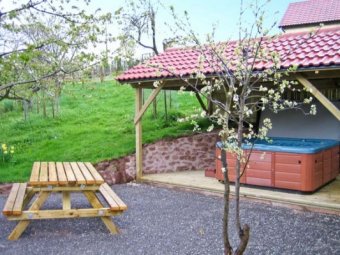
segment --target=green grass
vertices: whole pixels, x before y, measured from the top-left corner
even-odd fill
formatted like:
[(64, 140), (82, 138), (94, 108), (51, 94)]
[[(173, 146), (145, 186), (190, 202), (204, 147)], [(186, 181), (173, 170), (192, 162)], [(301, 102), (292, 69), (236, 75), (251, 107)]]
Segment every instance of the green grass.
[[(89, 161), (95, 163), (106, 159), (117, 158), (135, 152), (135, 140), (133, 120), (134, 116), (134, 90), (129, 86), (121, 86), (112, 81), (106, 81), (105, 83), (69, 84), (64, 88), (61, 100), (61, 111), (59, 117), (55, 118), (50, 117), (44, 118), (41, 114), (31, 113), (28, 121), (23, 121), (22, 112), (18, 109), (18, 105), (14, 105), (14, 109), (5, 102), (0, 103), (0, 143), (6, 143), (15, 146), (15, 154), (12, 162), (6, 163), (0, 163), (0, 182), (28, 181), (33, 161)], [(153, 119), (150, 108), (143, 118), (143, 143), (149, 143), (167, 137), (175, 137), (192, 132), (192, 126), (188, 123), (179, 123), (175, 121), (166, 122), (161, 117)], [(189, 114), (199, 107), (196, 99), (186, 94), (181, 95), (176, 92), (172, 92), (172, 107), (169, 115), (171, 119), (176, 119), (176, 116)], [(163, 95), (160, 95), (158, 104), (159, 116), (164, 115)]]

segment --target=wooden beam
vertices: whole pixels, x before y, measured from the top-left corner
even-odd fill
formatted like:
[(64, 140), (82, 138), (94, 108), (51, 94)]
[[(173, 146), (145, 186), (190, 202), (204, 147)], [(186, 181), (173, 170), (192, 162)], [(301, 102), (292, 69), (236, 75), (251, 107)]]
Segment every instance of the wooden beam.
[[(142, 124), (140, 120), (135, 124), (136, 142), (136, 180), (140, 182), (142, 175)], [(136, 88), (136, 95), (135, 104), (136, 108), (135, 112), (137, 117), (140, 112), (142, 107), (142, 88)]]
[(142, 107), (137, 112), (137, 108), (136, 111), (136, 115), (134, 121), (135, 124), (140, 121), (140, 120), (149, 106), (159, 93), (161, 89), (162, 89), (164, 85), (162, 84), (155, 89), (153, 91), (148, 98)]
[(316, 97), (324, 107), (328, 109), (339, 121), (340, 119), (340, 110), (330, 101), (308, 80), (301, 75), (300, 74), (296, 74), (295, 76), (298, 81), (305, 87), (309, 90), (308, 91)]
[(71, 205), (70, 192), (66, 191), (65, 191), (63, 192), (62, 193), (62, 200), (63, 210), (67, 210), (71, 209)]
[(22, 215), (18, 216), (7, 216), (8, 220), (20, 220), (20, 222), (41, 219), (54, 219), (71, 218), (94, 217), (106, 217), (118, 215), (124, 211), (111, 211), (110, 208), (87, 208), (85, 209), (80, 209), (58, 210), (33, 210), (23, 211)]
[(26, 188), (35, 192), (45, 191), (52, 192), (61, 192), (65, 191), (74, 192), (86, 191), (88, 190), (95, 191), (99, 189), (99, 186), (95, 185), (85, 185), (81, 187), (79, 186), (56, 186), (38, 187), (30, 187)]

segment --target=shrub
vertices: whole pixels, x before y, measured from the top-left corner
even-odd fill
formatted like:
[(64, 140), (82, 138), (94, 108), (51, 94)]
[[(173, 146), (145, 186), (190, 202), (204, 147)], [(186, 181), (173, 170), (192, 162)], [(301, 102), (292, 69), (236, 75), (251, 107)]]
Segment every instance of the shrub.
[(14, 110), (14, 102), (12, 101), (6, 100), (3, 102), (4, 112), (9, 112)]

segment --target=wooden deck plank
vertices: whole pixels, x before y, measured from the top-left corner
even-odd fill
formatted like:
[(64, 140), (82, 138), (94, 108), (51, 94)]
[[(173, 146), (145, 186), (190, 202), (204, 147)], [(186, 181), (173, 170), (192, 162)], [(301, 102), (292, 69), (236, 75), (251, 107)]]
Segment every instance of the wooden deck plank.
[(48, 163), (46, 162), (41, 162), (40, 170), (39, 183), (41, 185), (48, 185)]
[(22, 213), (22, 208), (25, 195), (26, 191), (27, 183), (20, 183), (19, 186), (18, 192), (16, 198), (13, 208), (12, 216), (13, 215), (21, 215)]
[[(293, 205), (303, 210), (307, 209), (313, 211), (323, 210), (326, 212), (331, 213), (340, 214), (340, 179), (332, 182), (326, 185), (316, 192), (312, 194), (291, 193), (284, 190), (276, 189), (260, 189), (245, 185), (241, 188), (240, 193), (241, 197), (246, 197), (250, 199), (257, 199), (266, 201), (270, 201), (287, 206)], [(223, 195), (224, 190), (224, 186), (214, 178), (208, 178), (204, 176), (204, 171), (200, 170), (196, 171), (183, 171), (167, 173), (161, 173), (144, 175), (142, 181), (159, 186), (182, 188), (189, 190), (196, 190), (215, 193)], [(232, 183), (230, 191), (233, 196), (235, 193), (235, 189)]]
[(57, 162), (56, 165), (58, 178), (58, 182), (60, 185), (64, 185), (68, 184), (67, 178), (64, 168), (63, 164), (61, 162)]
[(90, 171), (89, 171), (83, 162), (77, 162), (78, 165), (82, 173), (86, 180), (86, 183), (90, 185), (96, 184), (96, 182)]
[(10, 193), (3, 209), (3, 214), (7, 216), (12, 214), (13, 207), (15, 203), (15, 202), (18, 192), (20, 185), (19, 183), (14, 183), (12, 186)]
[(39, 185), (39, 181), (40, 167), (40, 162), (34, 162), (33, 165), (31, 174), (29, 182), (30, 185)]
[(121, 200), (118, 196), (110, 187), (107, 183), (105, 183), (100, 186), (99, 190), (105, 199), (109, 204), (111, 208), (111, 210), (126, 210), (127, 208), (126, 204)]
[(71, 166), (75, 176), (77, 180), (77, 184), (81, 185), (82, 184), (86, 184), (86, 180), (81, 171), (77, 163), (75, 162), (71, 162), (70, 164)]
[(91, 163), (87, 162), (84, 163), (85, 165), (92, 175), (94, 177), (96, 184), (100, 184), (104, 183), (104, 179), (103, 178), (93, 166)]
[(76, 184), (77, 179), (76, 178), (73, 171), (71, 166), (70, 163), (66, 162), (63, 163), (63, 164), (66, 175), (67, 176), (68, 184)]
[(49, 181), (48, 181), (50, 185), (57, 185), (58, 183), (58, 178), (57, 173), (56, 166), (54, 162), (49, 162), (48, 165)]

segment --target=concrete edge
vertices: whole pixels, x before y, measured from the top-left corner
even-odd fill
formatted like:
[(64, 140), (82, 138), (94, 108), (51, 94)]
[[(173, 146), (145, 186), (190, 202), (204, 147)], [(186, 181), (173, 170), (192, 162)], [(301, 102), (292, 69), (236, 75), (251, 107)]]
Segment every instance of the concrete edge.
[[(302, 203), (295, 201), (290, 201), (287, 199), (278, 199), (271, 196), (267, 197), (259, 195), (254, 195), (247, 193), (248, 194), (240, 193), (241, 197), (247, 200), (249, 200), (281, 207), (283, 207), (306, 212), (315, 212), (336, 215), (340, 216), (340, 206), (330, 207), (322, 203)], [(165, 182), (156, 181), (152, 180), (142, 179), (141, 183), (158, 187), (166, 188), (184, 191), (196, 192), (205, 195), (209, 195), (223, 197), (223, 192), (207, 188), (206, 189), (193, 186), (190, 186)], [(234, 193), (235, 192), (231, 191), (231, 196), (234, 197)]]

